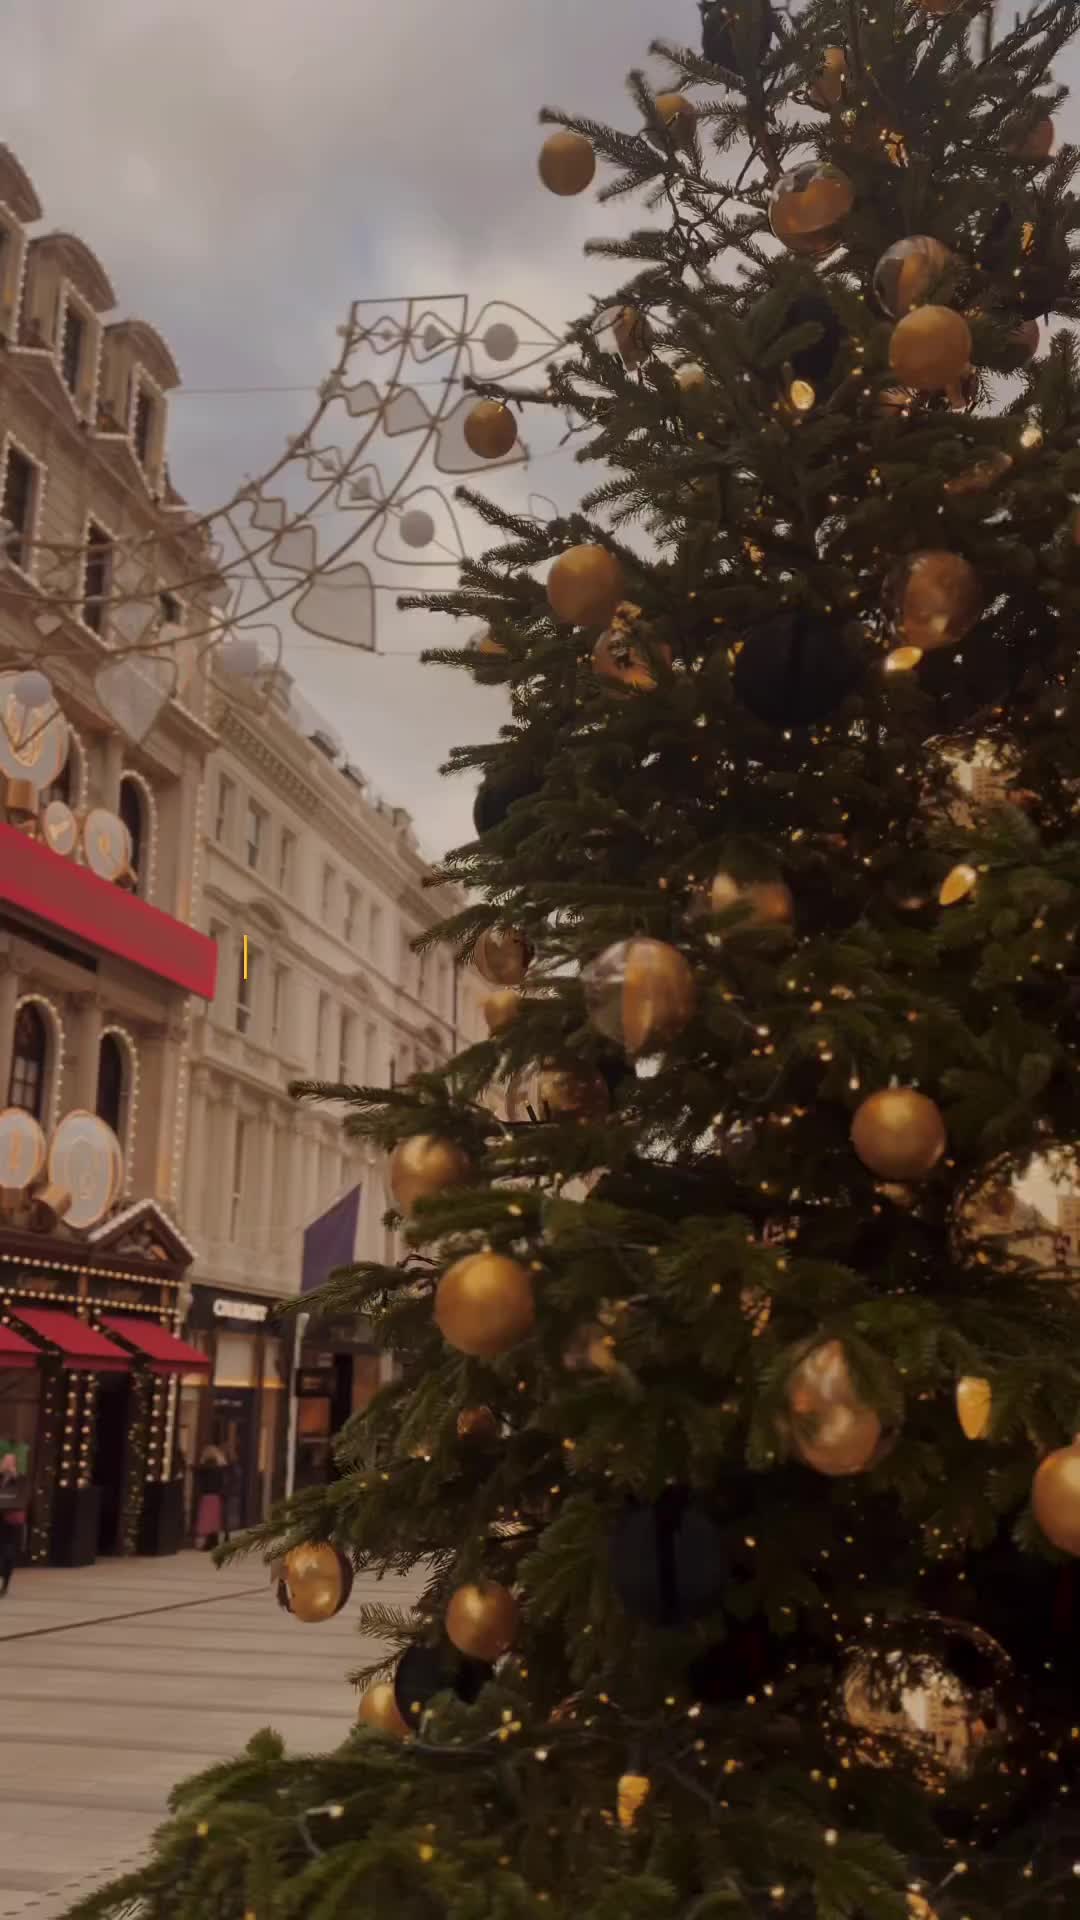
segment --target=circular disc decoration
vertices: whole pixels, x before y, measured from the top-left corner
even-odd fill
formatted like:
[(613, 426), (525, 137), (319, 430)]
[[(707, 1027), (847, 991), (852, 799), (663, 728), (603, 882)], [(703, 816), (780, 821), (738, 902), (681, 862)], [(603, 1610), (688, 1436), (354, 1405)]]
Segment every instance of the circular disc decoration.
[(99, 877), (109, 881), (117, 881), (130, 870), (132, 851), (130, 833), (125, 823), (116, 815), (102, 808), (94, 808), (87, 814), (83, 828), (83, 850), (87, 866)]
[(37, 1178), (45, 1164), (47, 1148), (44, 1132), (35, 1118), (20, 1108), (9, 1108), (0, 1113), (0, 1186), (15, 1189), (25, 1189)]
[(117, 1136), (101, 1118), (87, 1111), (75, 1110), (61, 1120), (54, 1133), (48, 1157), (49, 1182), (72, 1193), (72, 1205), (65, 1217), (67, 1225), (86, 1230), (98, 1223), (108, 1212), (121, 1191), (124, 1171), (123, 1154)]
[(0, 769), (8, 778), (29, 780), (39, 793), (52, 785), (66, 765), (69, 749), (69, 731), (67, 722), (50, 693), (40, 706), (29, 707), (23, 704), (16, 692), (17, 683), (29, 677), (16, 672), (0, 673)]
[(47, 845), (58, 854), (68, 856), (75, 851), (79, 835), (78, 823), (72, 809), (62, 800), (53, 800), (46, 805), (41, 817), (41, 829)]

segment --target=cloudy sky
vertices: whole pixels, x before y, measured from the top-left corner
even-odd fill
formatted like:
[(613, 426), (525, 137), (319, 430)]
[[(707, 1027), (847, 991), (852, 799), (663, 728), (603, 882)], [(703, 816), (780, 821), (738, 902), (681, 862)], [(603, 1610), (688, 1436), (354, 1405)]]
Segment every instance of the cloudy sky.
[[(173, 400), (172, 461), (176, 484), (203, 510), (225, 499), (244, 477), (261, 473), (311, 410), (314, 388), (337, 354), (336, 328), (352, 299), (443, 292), (520, 302), (557, 332), (615, 278), (611, 266), (582, 259), (584, 238), (614, 229), (614, 213), (547, 195), (536, 180), (537, 111), (544, 103), (634, 125), (624, 79), (657, 34), (692, 41), (698, 21), (692, 0), (212, 0), (8, 0), (4, 10), (3, 134), (36, 183), (48, 226), (76, 231), (97, 252), (116, 286), (119, 309), (152, 320), (172, 346), (188, 391)], [(501, 717), (500, 696), (415, 661), (437, 634), (429, 617), (396, 615), (387, 592), (379, 596), (384, 658), (341, 652), (330, 643), (301, 639), (288, 660), (307, 693), (332, 715), (352, 754), (380, 790), (413, 810), (424, 844), (435, 851), (467, 836), (471, 793), (435, 773), (453, 742), (490, 738)], [(528, 474), (493, 477), (488, 485), (515, 504), (531, 487), (569, 504), (582, 482), (565, 460), (545, 457)], [(556, 444), (555, 423), (543, 416), (525, 435), (539, 456)], [(404, 580), (402, 571), (376, 566), (376, 578)]]

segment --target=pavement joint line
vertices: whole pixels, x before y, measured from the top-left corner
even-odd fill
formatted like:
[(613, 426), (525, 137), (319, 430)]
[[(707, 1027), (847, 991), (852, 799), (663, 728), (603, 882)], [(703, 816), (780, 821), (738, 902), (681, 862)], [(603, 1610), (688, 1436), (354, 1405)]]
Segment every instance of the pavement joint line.
[(0, 1656), (5, 1645), (17, 1641), (69, 1632), (85, 1627), (121, 1623), (135, 1619), (193, 1608), (217, 1605), (238, 1598), (246, 1598), (265, 1593), (265, 1584), (258, 1587), (182, 1601), (173, 1601), (164, 1605), (135, 1609), (124, 1613), (86, 1618), (16, 1631), (6, 1634), (0, 1632)]

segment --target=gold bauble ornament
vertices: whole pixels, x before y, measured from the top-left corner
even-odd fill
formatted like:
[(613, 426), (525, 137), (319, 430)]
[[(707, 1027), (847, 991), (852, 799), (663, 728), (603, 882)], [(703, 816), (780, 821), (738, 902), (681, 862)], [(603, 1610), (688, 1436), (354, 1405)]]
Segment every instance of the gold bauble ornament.
[(531, 950), (523, 935), (512, 929), (488, 928), (479, 936), (472, 954), (472, 964), (485, 980), (494, 986), (511, 987), (520, 986), (526, 975), (531, 958)]
[(608, 626), (623, 596), (624, 584), (622, 567), (617, 557), (597, 544), (582, 544), (569, 549), (554, 562), (547, 579), (547, 597), (556, 620), (571, 625)]
[(475, 638), (471, 644), (471, 651), (486, 657), (506, 656), (507, 649), (488, 628)]
[(835, 1731), (845, 1755), (867, 1766), (904, 1770), (936, 1796), (971, 1778), (983, 1760), (1002, 1761), (1014, 1731), (1007, 1709), (1013, 1674), (1011, 1663), (1001, 1647), (985, 1632), (966, 1623), (931, 1615), (881, 1624), (871, 1644), (855, 1650), (841, 1677)]
[(728, 932), (735, 932), (750, 928), (790, 926), (794, 920), (794, 901), (791, 891), (784, 882), (777, 880), (739, 883), (729, 872), (720, 870), (702, 892), (703, 911), (718, 917), (737, 905), (744, 909), (743, 916)]
[(947, 1142), (946, 1128), (940, 1110), (932, 1099), (912, 1088), (895, 1087), (874, 1093), (861, 1102), (852, 1121), (851, 1138), (855, 1152), (869, 1170), (884, 1180), (905, 1182), (926, 1177), (943, 1157)]
[(957, 1382), (955, 1397), (957, 1417), (963, 1433), (970, 1440), (984, 1439), (989, 1431), (992, 1415), (992, 1389), (989, 1381), (984, 1378), (975, 1376), (964, 1376)]
[(493, 1037), (507, 1030), (518, 1017), (523, 1003), (520, 993), (512, 988), (501, 988), (488, 995), (481, 1004), (481, 1011), (489, 1034)]
[(616, 1810), (619, 1827), (624, 1831), (630, 1831), (634, 1828), (638, 1815), (651, 1793), (652, 1783), (647, 1775), (633, 1773), (626, 1773), (619, 1777), (617, 1784)]
[(631, 1057), (668, 1045), (692, 1019), (697, 1003), (697, 984), (691, 966), (683, 954), (666, 942), (645, 938), (635, 938), (612, 945), (582, 970), (582, 981), (592, 1024), (611, 1038), (620, 1042)]
[(451, 1644), (467, 1657), (494, 1663), (510, 1649), (516, 1635), (519, 1618), (518, 1605), (512, 1593), (497, 1582), (485, 1580), (459, 1587), (451, 1597), (445, 1617), (446, 1632)]
[(551, 134), (544, 142), (539, 157), (539, 171), (543, 184), (553, 193), (563, 197), (576, 195), (586, 190), (593, 180), (596, 169), (596, 156), (591, 143), (585, 136), (565, 130)]
[(1055, 138), (1055, 126), (1052, 117), (1046, 116), (1039, 120), (1018, 143), (1009, 149), (1012, 154), (1024, 160), (1042, 162), (1049, 158), (1053, 149)]
[(880, 1419), (873, 1409), (861, 1401), (851, 1375), (843, 1342), (833, 1339), (812, 1347), (794, 1366), (787, 1380), (786, 1395), (789, 1417), (788, 1429), (792, 1450), (803, 1463), (828, 1477), (843, 1477), (867, 1471), (882, 1455), (884, 1437)]
[(654, 103), (657, 117), (674, 139), (680, 142), (688, 142), (692, 140), (697, 118), (696, 108), (686, 96), (677, 92), (666, 92), (657, 95)]
[(833, 46), (825, 49), (821, 68), (809, 88), (810, 97), (814, 105), (825, 111), (830, 111), (841, 103), (843, 96), (847, 71), (846, 48)]
[(595, 1371), (610, 1374), (619, 1371), (619, 1365), (615, 1352), (615, 1339), (610, 1329), (599, 1322), (591, 1322), (580, 1327), (570, 1339), (563, 1351), (563, 1364), (569, 1372)]
[(1072, 1556), (1080, 1556), (1080, 1440), (1050, 1454), (1041, 1463), (1035, 1474), (1032, 1489), (1032, 1505), (1035, 1519), (1046, 1538), (1061, 1551)]
[(289, 1551), (284, 1557), (284, 1579), (288, 1594), (290, 1612), (303, 1623), (319, 1623), (336, 1615), (347, 1604), (353, 1583), (353, 1571), (350, 1563), (338, 1548), (328, 1543), (304, 1544)]
[(435, 1294), (434, 1319), (447, 1344), (472, 1357), (492, 1359), (506, 1352), (528, 1335), (536, 1318), (532, 1282), (526, 1269), (516, 1260), (487, 1250), (458, 1259), (441, 1277)]
[(1013, 466), (1012, 456), (1002, 450), (992, 450), (973, 464), (945, 482), (943, 491), (948, 495), (961, 496), (989, 491)]
[(357, 1713), (357, 1724), (371, 1728), (393, 1739), (407, 1739), (410, 1735), (410, 1729), (397, 1707), (393, 1684), (386, 1682), (379, 1682), (369, 1686), (361, 1696)]
[(807, 162), (783, 174), (772, 190), (769, 206), (769, 221), (773, 233), (790, 251), (803, 256), (821, 256), (838, 244), (842, 224), (851, 211), (856, 197), (852, 181), (838, 168), (827, 162)]
[(885, 604), (895, 644), (918, 647), (922, 653), (955, 646), (962, 642), (977, 622), (983, 610), (983, 595), (976, 571), (962, 555), (942, 550), (925, 550), (906, 556), (888, 578), (885, 589)]
[(950, 308), (931, 304), (915, 307), (898, 321), (890, 339), (890, 365), (897, 378), (907, 386), (923, 391), (947, 389), (965, 381), (970, 371), (973, 341), (969, 325), (963, 315)]
[[(648, 652), (631, 639), (631, 624), (616, 620), (595, 644), (590, 662), (597, 676), (616, 688), (628, 691), (654, 691), (657, 684), (654, 668)], [(652, 652), (656, 659), (669, 667), (671, 663), (671, 648), (665, 643), (655, 643)]]
[(954, 257), (948, 248), (935, 238), (925, 235), (914, 235), (897, 241), (882, 254), (876, 265), (873, 280), (874, 293), (883, 311), (892, 319), (898, 320), (924, 301), (951, 265)]
[(456, 1428), (458, 1437), (464, 1441), (481, 1445), (490, 1445), (498, 1439), (499, 1427), (495, 1415), (488, 1406), (464, 1409), (457, 1415)]
[(626, 367), (632, 371), (637, 369), (648, 356), (651, 336), (646, 318), (639, 310), (631, 306), (624, 306), (612, 319), (612, 331), (616, 347)]
[(536, 1080), (536, 1091), (542, 1117), (549, 1118), (603, 1119), (610, 1109), (610, 1093), (606, 1082), (600, 1074), (572, 1068), (548, 1066), (541, 1070)]
[(501, 402), (486, 399), (480, 401), (470, 410), (463, 423), (464, 438), (469, 449), (478, 456), (491, 460), (502, 458), (509, 454), (517, 442), (517, 424), (509, 408)]
[(684, 395), (701, 392), (707, 387), (708, 377), (703, 366), (695, 362), (690, 362), (679, 367), (675, 374), (676, 383)]
[(470, 1177), (472, 1166), (469, 1157), (456, 1142), (433, 1134), (419, 1134), (402, 1140), (394, 1150), (390, 1160), (389, 1177), (392, 1194), (402, 1214), (411, 1212), (418, 1200), (432, 1197), (447, 1187), (463, 1184)]

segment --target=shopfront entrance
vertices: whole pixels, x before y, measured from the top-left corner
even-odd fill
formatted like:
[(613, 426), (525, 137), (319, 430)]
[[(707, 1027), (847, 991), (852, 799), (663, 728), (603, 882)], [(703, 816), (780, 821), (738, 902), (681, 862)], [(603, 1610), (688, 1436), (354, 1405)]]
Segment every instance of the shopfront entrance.
[(196, 1284), (188, 1319), (188, 1337), (205, 1352), (209, 1363), (208, 1375), (183, 1381), (179, 1418), (180, 1447), (185, 1459), (186, 1503), (189, 1536), (194, 1522), (199, 1461), (208, 1446), (218, 1447), (225, 1456), (225, 1521), (230, 1533), (261, 1522), (284, 1490), (287, 1390), (286, 1357), (290, 1336), (283, 1338), (276, 1322), (277, 1297), (232, 1294)]

